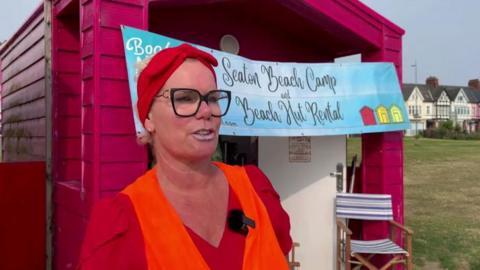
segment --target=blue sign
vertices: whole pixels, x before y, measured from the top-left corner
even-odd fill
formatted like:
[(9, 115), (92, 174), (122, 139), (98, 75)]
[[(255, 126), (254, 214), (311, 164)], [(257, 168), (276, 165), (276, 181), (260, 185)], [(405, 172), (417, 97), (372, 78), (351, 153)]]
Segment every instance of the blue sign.
[[(395, 131), (409, 129), (409, 121), (399, 83), (393, 63), (355, 63), (343, 64), (321, 63), (295, 63), (256, 61), (193, 44), (191, 44), (210, 53), (218, 60), (219, 64), (215, 69), (218, 88), (232, 91), (232, 101), (229, 111), (222, 119), (220, 134), (225, 135), (254, 136), (313, 136)], [(177, 46), (185, 42), (164, 36), (124, 26), (122, 28), (129, 82), (137, 134), (141, 133), (143, 129), (136, 112), (137, 93), (136, 88), (136, 79), (144, 59), (165, 48)]]

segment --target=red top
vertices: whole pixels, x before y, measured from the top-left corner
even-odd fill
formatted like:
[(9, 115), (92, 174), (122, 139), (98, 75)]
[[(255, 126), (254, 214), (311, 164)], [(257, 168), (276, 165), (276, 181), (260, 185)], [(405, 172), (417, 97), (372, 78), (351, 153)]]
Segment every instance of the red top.
[[(147, 269), (143, 239), (142, 233), (132, 204), (127, 195), (119, 194), (113, 198), (103, 199), (96, 204), (92, 212), (80, 256), (80, 269)], [(237, 270), (242, 270), (243, 253), (245, 242), (245, 237), (238, 233), (231, 231), (226, 223), (224, 232), (218, 247), (214, 247), (187, 227), (190, 236), (206, 262), (212, 270), (222, 269)], [(287, 254), (291, 248), (292, 242), (289, 232), (290, 226), (288, 214), (282, 209), (279, 196), (266, 176), (256, 166), (246, 166), (245, 168), (253, 186), (266, 207), (282, 251)], [(228, 211), (241, 208), (239, 201), (234, 192), (229, 187)]]

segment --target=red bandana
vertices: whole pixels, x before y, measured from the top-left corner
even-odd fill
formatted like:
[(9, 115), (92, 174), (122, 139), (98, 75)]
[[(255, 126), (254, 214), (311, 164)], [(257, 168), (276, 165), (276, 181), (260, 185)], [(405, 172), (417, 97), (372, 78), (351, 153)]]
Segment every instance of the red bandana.
[(164, 49), (154, 55), (146, 67), (140, 74), (137, 84), (137, 93), (138, 99), (137, 104), (138, 114), (142, 124), (143, 125), (150, 109), (154, 97), (177, 68), (188, 58), (195, 58), (201, 62), (210, 69), (215, 77), (215, 74), (212, 66), (217, 66), (218, 62), (213, 56), (206, 52), (200, 50), (188, 44), (179, 45), (181, 46)]

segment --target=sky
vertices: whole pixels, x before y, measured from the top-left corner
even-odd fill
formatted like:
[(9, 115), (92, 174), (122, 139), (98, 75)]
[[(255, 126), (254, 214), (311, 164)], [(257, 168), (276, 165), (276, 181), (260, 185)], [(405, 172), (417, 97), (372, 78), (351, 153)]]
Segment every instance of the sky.
[(14, 33), (27, 19), (42, 2), (43, 4), (43, 0), (1, 0), (0, 15), (0, 43), (10, 38)]
[[(403, 38), (403, 80), (407, 83), (415, 83), (415, 68), (411, 66), (417, 63), (417, 83), (424, 83), (426, 78), (431, 75), (439, 78), (440, 85), (457, 85), (462, 86), (467, 85), (469, 79), (480, 78), (480, 0), (360, 0), (365, 4), (404, 29), (406, 33)], [(27, 18), (43, 0), (4, 0), (0, 9), (0, 41), (8, 40)]]
[(411, 66), (417, 62), (418, 83), (424, 83), (426, 78), (431, 75), (437, 77), (441, 85), (453, 85), (464, 86), (468, 84), (468, 80), (480, 77), (480, 0), (474, 0), (360, 0), (365, 4), (402, 28), (406, 31), (403, 40), (403, 82), (415, 83), (415, 68)]

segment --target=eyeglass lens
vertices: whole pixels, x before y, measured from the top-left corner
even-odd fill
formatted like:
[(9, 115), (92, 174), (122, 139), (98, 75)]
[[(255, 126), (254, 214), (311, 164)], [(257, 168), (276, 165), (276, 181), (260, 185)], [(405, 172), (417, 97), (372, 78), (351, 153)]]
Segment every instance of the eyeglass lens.
[(191, 116), (197, 113), (200, 106), (201, 101), (205, 100), (211, 110), (212, 116), (223, 116), (226, 112), (229, 106), (230, 97), (227, 91), (221, 90), (213, 90), (209, 92), (203, 97), (197, 90), (193, 89), (174, 89), (172, 98), (173, 104), (176, 114), (183, 116)]

